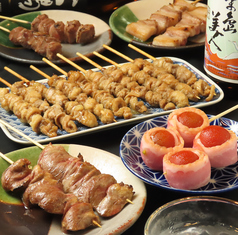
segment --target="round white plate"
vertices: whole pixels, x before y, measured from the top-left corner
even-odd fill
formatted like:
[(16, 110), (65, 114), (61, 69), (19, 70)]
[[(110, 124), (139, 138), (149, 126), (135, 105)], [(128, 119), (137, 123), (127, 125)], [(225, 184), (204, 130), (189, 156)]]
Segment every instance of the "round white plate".
[[(95, 39), (91, 42), (87, 44), (83, 45), (79, 44), (62, 44), (62, 54), (69, 59), (73, 61), (79, 61), (83, 59), (77, 56), (75, 52), (79, 52), (84, 55), (88, 57), (94, 56), (93, 51), (102, 52), (104, 49), (103, 44), (110, 45), (112, 40), (112, 33), (110, 28), (105, 22), (98, 18), (94, 16), (84, 13), (74, 11), (64, 10), (41, 10), (43, 11), (38, 11), (22, 14), (14, 17), (16, 18), (24, 20), (31, 22), (40, 14), (47, 14), (48, 16), (56, 21), (61, 21), (65, 22), (78, 19), (82, 24), (93, 24), (95, 28)], [(42, 57), (32, 50), (29, 50), (21, 47), (17, 47), (12, 44), (8, 38), (8, 33), (0, 30), (0, 55), (9, 59), (21, 62), (35, 64), (46, 64), (42, 61)], [(14, 22), (7, 20), (3, 20), (0, 24), (3, 27), (11, 30), (16, 27), (21, 26), (30, 29), (30, 24), (25, 24)], [(58, 63), (66, 63), (59, 59), (51, 62)]]
[[(145, 182), (155, 186), (167, 189), (174, 191), (190, 193), (199, 194), (209, 194), (223, 192), (238, 188), (237, 172), (238, 162), (236, 164), (223, 168), (212, 168), (211, 179), (209, 183), (205, 186), (196, 190), (184, 190), (172, 188), (168, 183), (164, 176), (162, 171), (154, 171), (147, 167), (143, 161), (140, 152), (140, 145), (141, 139), (144, 133), (148, 130), (154, 127), (160, 126), (161, 127), (167, 127), (167, 121), (168, 115), (166, 115), (145, 121), (135, 126), (126, 133), (121, 142), (120, 147), (120, 155), (125, 165), (132, 173)], [(219, 125), (232, 130), (238, 135), (238, 122), (226, 118), (222, 118), (211, 122), (211, 125)], [(208, 117), (212, 117), (209, 114)]]
[[(104, 235), (109, 234), (113, 235), (122, 233), (134, 224), (141, 214), (145, 205), (147, 197), (146, 191), (144, 183), (127, 170), (119, 157), (108, 152), (98, 149), (86, 146), (78, 145), (63, 145), (70, 154), (75, 157), (80, 153), (83, 155), (84, 159), (92, 164), (102, 172), (113, 175), (117, 181), (132, 185), (135, 193), (133, 200), (133, 204), (126, 205), (121, 212), (111, 218), (105, 219), (101, 217), (101, 228), (94, 227), (81, 231), (72, 233), (75, 234), (82, 234), (93, 235), (97, 234)], [(52, 222), (41, 220), (36, 217), (30, 220), (31, 225), (28, 224), (21, 224), (22, 216), (23, 217), (27, 218), (27, 214), (22, 205), (20, 212), (19, 210), (19, 205), (14, 205), (20, 203), (19, 198), (15, 195), (8, 195), (0, 185), (1, 228), (0, 234), (10, 234), (27, 235), (26, 230), (35, 224), (41, 224), (32, 228), (31, 234), (52, 235), (57, 235), (64, 234), (61, 230), (60, 221), (60, 217), (56, 216), (54, 217), (48, 214)], [(37, 147), (29, 147), (6, 154), (14, 161), (24, 157), (29, 159), (32, 163), (32, 165), (36, 164), (39, 154), (42, 150)], [(9, 165), (2, 159), (0, 159), (0, 168), (1, 174)], [(5, 208), (5, 203), (10, 203), (10, 207)], [(23, 227), (19, 230), (19, 223)], [(12, 214), (14, 214), (13, 218), (9, 219)], [(6, 211), (2, 211), (4, 207)], [(8, 233), (4, 233), (4, 231), (8, 231)]]

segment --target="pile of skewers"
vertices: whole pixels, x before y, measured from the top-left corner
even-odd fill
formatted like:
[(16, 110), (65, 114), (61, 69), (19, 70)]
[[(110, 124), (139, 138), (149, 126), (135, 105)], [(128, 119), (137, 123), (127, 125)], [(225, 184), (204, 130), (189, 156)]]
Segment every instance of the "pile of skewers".
[(153, 13), (151, 15), (149, 19), (142, 19), (131, 23), (126, 26), (126, 32), (139, 39), (143, 41), (146, 41), (153, 36), (152, 45), (159, 46), (168, 46), (172, 47), (183, 46), (187, 44), (188, 39), (197, 35), (205, 32), (206, 28), (207, 6), (196, 6), (198, 1), (191, 2), (183, 0), (174, 0), (172, 4), (162, 6), (160, 9)]
[[(106, 124), (115, 122), (117, 118), (121, 118), (128, 119), (133, 118), (134, 114), (146, 114), (148, 107), (162, 108), (164, 110), (171, 110), (177, 108), (189, 106), (189, 101), (196, 102), (205, 97), (207, 102), (212, 100), (215, 94), (215, 85), (210, 86), (205, 80), (197, 79), (194, 73), (182, 65), (175, 64), (170, 58), (154, 58), (153, 62), (139, 58), (127, 63), (103, 68), (98, 65), (101, 71), (85, 70), (74, 64), (80, 71), (62, 72), (68, 79), (54, 75), (51, 77), (43, 73), (33, 66), (30, 66), (49, 80), (47, 85), (25, 79), (13, 84), (7, 84), (11, 89), (3, 88), (0, 89), (0, 99), (1, 105), (5, 110), (13, 112), (21, 121), (30, 125), (35, 132), (44, 134), (50, 137), (57, 136), (57, 130), (62, 129), (69, 133), (77, 132), (79, 124), (91, 128), (98, 126), (100, 122)], [(61, 69), (48, 60), (44, 58), (44, 61), (56, 68)], [(95, 63), (81, 54), (76, 53), (88, 61)], [(9, 68), (5, 67), (10, 73), (17, 74)], [(68, 60), (60, 54), (56, 54), (62, 59)]]

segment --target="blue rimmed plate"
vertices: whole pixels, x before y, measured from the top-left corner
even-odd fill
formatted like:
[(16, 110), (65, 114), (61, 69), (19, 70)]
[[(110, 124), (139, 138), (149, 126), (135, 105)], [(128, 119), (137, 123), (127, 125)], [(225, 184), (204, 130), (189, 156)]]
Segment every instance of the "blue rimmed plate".
[[(15, 115), (10, 112), (5, 111), (4, 109), (0, 107), (0, 118), (17, 129), (30, 137), (36, 141), (40, 143), (46, 143), (71, 137), (82, 135), (89, 134), (102, 130), (119, 127), (119, 126), (133, 123), (137, 123), (146, 119), (152, 118), (160, 115), (164, 115), (169, 113), (173, 110), (168, 110), (166, 111), (158, 107), (154, 107), (150, 106), (147, 102), (144, 102), (147, 107), (147, 112), (141, 114), (135, 113), (131, 119), (126, 119), (115, 117), (116, 122), (108, 124), (104, 124), (99, 121), (99, 125), (93, 128), (89, 128), (78, 123), (76, 123), (79, 130), (73, 133), (68, 133), (63, 130), (58, 130), (58, 136), (50, 138), (48, 136), (41, 134), (37, 134), (33, 131), (29, 125), (21, 123), (21, 122)], [(224, 97), (224, 93), (220, 87), (208, 77), (193, 66), (185, 61), (181, 59), (173, 57), (168, 57), (172, 59), (175, 64), (183, 65), (193, 72), (196, 75), (197, 79), (201, 79), (206, 81), (210, 85), (208, 86), (214, 85), (216, 94), (211, 101), (205, 101), (204, 97), (199, 100), (199, 102), (190, 102), (190, 106), (194, 107), (199, 108), (215, 104), (221, 101)], [(23, 137), (16, 133), (10, 130), (1, 124), (0, 124), (5, 134), (11, 139), (16, 142), (23, 144), (29, 144), (30, 142)], [(44, 78), (44, 80), (39, 81), (46, 85), (48, 80)], [(95, 72), (100, 70), (94, 69)], [(106, 68), (110, 66), (106, 66)]]
[[(212, 168), (211, 179), (209, 183), (205, 186), (196, 190), (185, 190), (177, 189), (170, 187), (162, 172), (152, 170), (145, 165), (140, 155), (140, 145), (141, 139), (144, 133), (148, 130), (154, 127), (160, 126), (161, 127), (167, 127), (167, 121), (168, 115), (167, 115), (148, 120), (139, 124), (135, 126), (126, 133), (122, 140), (120, 144), (120, 155), (124, 164), (132, 173), (145, 182), (152, 185), (166, 189), (175, 191), (182, 192), (197, 194), (205, 194), (218, 193), (227, 191), (238, 188), (238, 180), (237, 176), (238, 172), (238, 162), (230, 166), (223, 168)], [(238, 122), (225, 118), (221, 118), (211, 122), (211, 125), (219, 125), (225, 128), (230, 129), (238, 135)], [(213, 116), (208, 115), (209, 118)]]

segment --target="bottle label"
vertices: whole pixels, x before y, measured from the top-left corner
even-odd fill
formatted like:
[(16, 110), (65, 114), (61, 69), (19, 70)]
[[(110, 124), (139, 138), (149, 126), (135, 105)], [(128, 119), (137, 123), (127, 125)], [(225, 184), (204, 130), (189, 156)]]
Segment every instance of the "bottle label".
[(205, 53), (205, 59), (204, 64), (206, 69), (213, 74), (222, 77), (232, 79), (238, 79), (238, 0), (208, 0), (208, 6), (207, 23), (206, 30)]

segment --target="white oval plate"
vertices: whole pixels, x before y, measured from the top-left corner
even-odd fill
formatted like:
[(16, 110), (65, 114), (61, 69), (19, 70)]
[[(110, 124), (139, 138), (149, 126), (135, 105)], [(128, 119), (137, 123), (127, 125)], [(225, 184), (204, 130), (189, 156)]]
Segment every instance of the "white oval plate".
[[(128, 171), (123, 164), (118, 156), (102, 150), (91, 147), (79, 145), (63, 145), (70, 154), (75, 157), (80, 153), (83, 155), (84, 159), (92, 164), (103, 173), (112, 174), (118, 182), (123, 182), (133, 186), (135, 194), (133, 200), (133, 204), (126, 205), (120, 213), (110, 218), (105, 219), (101, 217), (101, 228), (95, 227), (90, 228), (77, 232), (72, 233), (74, 234), (82, 234), (93, 235), (97, 234), (104, 235), (109, 234), (114, 235), (122, 233), (134, 224), (141, 214), (145, 205), (147, 197), (146, 189), (144, 183)], [(36, 162), (41, 151), (38, 147), (29, 147), (6, 154), (14, 161), (22, 157), (26, 158), (29, 157), (29, 159), (32, 163), (32, 166)], [(36, 231), (30, 234), (53, 235), (65, 234), (61, 231), (60, 218), (56, 215), (53, 219), (53, 214), (52, 216), (53, 220), (48, 229), (48, 233), (38, 233), (42, 230), (44, 232), (47, 228), (47, 223), (43, 221), (40, 221), (41, 227), (35, 226)], [(10, 232), (18, 229), (22, 214), (14, 214), (14, 218), (11, 221), (11, 225), (9, 224), (7, 216), (3, 216), (6, 212), (1, 211), (2, 216), (0, 216), (1, 220), (1, 231), (8, 231), (8, 234), (15, 234)], [(8, 164), (1, 157), (0, 162), (0, 170), (2, 175), (3, 170), (7, 168)], [(1, 196), (0, 194), (0, 204), (4, 204), (6, 195), (7, 195), (0, 185)], [(24, 229), (22, 229), (16, 234), (20, 235), (24, 235)], [(37, 218), (35, 218), (30, 222), (37, 225)], [(13, 213), (8, 207), (6, 213)], [(21, 226), (27, 229), (28, 225), (26, 224)], [(19, 200), (18, 198), (14, 200)]]

